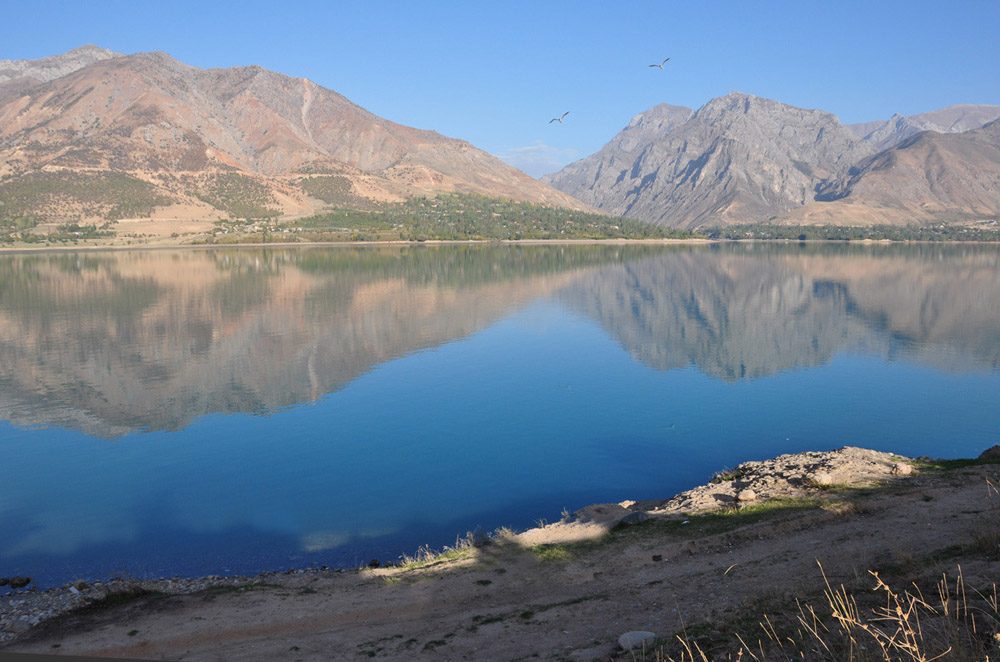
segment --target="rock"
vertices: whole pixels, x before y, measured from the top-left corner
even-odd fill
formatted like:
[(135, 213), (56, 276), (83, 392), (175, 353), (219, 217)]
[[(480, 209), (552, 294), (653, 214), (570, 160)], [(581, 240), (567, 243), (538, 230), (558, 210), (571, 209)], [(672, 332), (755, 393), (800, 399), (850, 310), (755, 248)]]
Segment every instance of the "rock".
[(913, 469), (911, 465), (903, 463), (897, 463), (893, 465), (891, 471), (892, 475), (900, 476), (904, 476), (912, 474)]
[(822, 486), (828, 486), (833, 484), (833, 477), (829, 473), (825, 472), (818, 472), (813, 475), (812, 481), (815, 485)]
[(368, 567), (373, 568), (377, 568), (380, 566), (380, 562), (376, 559), (371, 559), (368, 565)]
[(660, 562), (663, 560), (663, 556), (658, 554), (652, 556), (652, 561), (656, 562)]
[(628, 526), (638, 524), (648, 520), (652, 517), (644, 512), (633, 512), (621, 518), (618, 523), (619, 526)]
[(1000, 445), (995, 445), (990, 448), (984, 451), (979, 455), (978, 459), (983, 460), (995, 460), (1000, 459)]
[(736, 497), (737, 501), (742, 502), (748, 502), (753, 501), (757, 499), (757, 495), (755, 491), (751, 489), (747, 488), (742, 490), (738, 493)]
[(28, 631), (31, 627), (30, 623), (25, 620), (18, 619), (14, 621), (7, 626), (7, 631), (17, 634), (20, 634)]
[(0, 587), (8, 585), (9, 581), (9, 578), (5, 577), (0, 577)]
[(9, 579), (9, 584), (12, 589), (17, 589), (22, 588), (28, 585), (31, 581), (31, 577), (23, 577), (17, 576)]
[(651, 644), (656, 639), (656, 635), (652, 632), (646, 631), (633, 631), (622, 634), (617, 641), (622, 649), (628, 651), (638, 648), (644, 649)]
[(81, 591), (87, 589), (89, 584), (83, 580), (78, 580), (71, 583), (71, 585)]

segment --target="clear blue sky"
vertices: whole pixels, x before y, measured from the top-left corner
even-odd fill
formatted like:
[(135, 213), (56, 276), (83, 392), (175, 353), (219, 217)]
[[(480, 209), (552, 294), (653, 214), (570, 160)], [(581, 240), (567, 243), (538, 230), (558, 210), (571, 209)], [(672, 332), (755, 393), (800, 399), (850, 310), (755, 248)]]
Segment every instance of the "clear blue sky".
[[(538, 176), (598, 150), (638, 113), (662, 102), (695, 108), (735, 89), (797, 106), (829, 110), (849, 124), (933, 110), (957, 103), (1000, 104), (1000, 0), (908, 1), (733, 1), (661, 0), (654, 2), (341, 2), (181, 1), (157, 3), (101, 0), (5, 0), (0, 7), (0, 59), (35, 59), (91, 43), (123, 53), (161, 50), (186, 63), (204, 68), (256, 64), (289, 75), (307, 77), (387, 119), (463, 139)], [(663, 72), (647, 65), (671, 57)], [(570, 110), (562, 126), (548, 121)]]

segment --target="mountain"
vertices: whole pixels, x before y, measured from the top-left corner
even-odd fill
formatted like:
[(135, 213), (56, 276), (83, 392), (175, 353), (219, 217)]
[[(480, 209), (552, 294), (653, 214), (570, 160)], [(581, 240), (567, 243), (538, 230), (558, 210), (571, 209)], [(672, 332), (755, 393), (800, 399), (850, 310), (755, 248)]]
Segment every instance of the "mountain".
[(618, 174), (623, 169), (630, 170), (648, 147), (688, 120), (695, 111), (689, 108), (664, 104), (656, 106), (634, 117), (627, 126), (598, 152), (567, 166), (555, 175), (542, 176), (541, 180), (549, 183), (594, 207), (600, 208), (604, 201), (614, 196), (612, 189), (620, 180)]
[(958, 133), (977, 129), (1000, 117), (1000, 105), (978, 105), (962, 104), (947, 107), (939, 110), (907, 116), (896, 114), (887, 120), (847, 125), (855, 134), (871, 144), (879, 150), (887, 149), (922, 131), (934, 131), (940, 133)]
[(828, 112), (797, 108), (737, 91), (710, 101), (683, 121), (677, 121), (682, 113), (673, 114), (674, 122), (664, 122), (661, 131), (643, 131), (644, 143), (633, 144), (626, 140), (634, 124), (646, 124), (642, 114), (599, 153), (542, 180), (608, 213), (622, 215), (674, 227), (695, 228), (710, 222), (728, 224), (769, 218), (811, 201), (816, 181), (846, 172), (850, 165), (874, 151)]
[(975, 220), (1000, 216), (1000, 194), (996, 182), (1000, 173), (988, 131), (963, 140), (948, 137), (968, 135), (1000, 115), (1000, 106), (959, 105), (907, 117), (897, 115), (886, 121), (844, 126), (829, 112), (799, 108), (737, 92), (710, 101), (695, 112), (663, 104), (640, 114), (599, 152), (541, 179), (602, 211), (673, 227), (690, 228), (768, 221), (779, 223), (824, 223), (853, 225), (877, 223), (902, 224), (932, 220)]
[(898, 145), (862, 161), (845, 174), (823, 183), (817, 190), (816, 201), (788, 215), (789, 220), (805, 223), (829, 223), (844, 218), (854, 218), (866, 222), (898, 223), (909, 222), (973, 222), (996, 218), (1000, 212), (1000, 120), (995, 120), (983, 128), (962, 133), (941, 134), (931, 131), (921, 132)]
[(9, 64), (0, 97), (0, 177), (6, 178), (4, 197), (17, 203), (6, 212), (89, 217), (163, 214), (280, 215), (309, 213), (326, 204), (341, 201), (398, 201), (413, 195), (441, 192), (475, 193), (582, 210), (582, 203), (539, 182), (464, 141), (394, 123), (369, 112), (336, 93), (303, 78), (294, 78), (253, 66), (206, 70), (188, 66), (161, 52), (119, 56), (92, 46), (51, 59)]
[(0, 60), (0, 97), (9, 93), (18, 93), (32, 86), (60, 78), (95, 62), (121, 56), (120, 54), (89, 44), (60, 55), (51, 56), (36, 60)]

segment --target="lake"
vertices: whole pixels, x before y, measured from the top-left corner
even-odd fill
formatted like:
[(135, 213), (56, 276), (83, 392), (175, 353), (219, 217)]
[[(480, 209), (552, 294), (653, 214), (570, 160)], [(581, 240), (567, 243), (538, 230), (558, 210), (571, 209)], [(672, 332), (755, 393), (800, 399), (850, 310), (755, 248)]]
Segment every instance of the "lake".
[(321, 565), (352, 567), (446, 545), (476, 527), (523, 529), (592, 503), (665, 497), (705, 482), (719, 469), (788, 452), (860, 446), (912, 456), (973, 457), (1000, 439), (1000, 247), (987, 245), (610, 245), (379, 246), (277, 249), (250, 248), (0, 255), (0, 576), (31, 575), (40, 587), (110, 576), (152, 577), (244, 573)]

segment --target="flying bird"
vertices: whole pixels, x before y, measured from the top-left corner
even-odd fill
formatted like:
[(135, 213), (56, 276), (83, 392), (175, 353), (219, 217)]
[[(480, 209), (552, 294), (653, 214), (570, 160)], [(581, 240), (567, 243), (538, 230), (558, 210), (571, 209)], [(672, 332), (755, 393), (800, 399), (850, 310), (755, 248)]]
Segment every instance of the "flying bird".
[(563, 119), (569, 114), (569, 110), (560, 117), (551, 119), (549, 123), (557, 122), (562, 123), (563, 123)]
[(648, 65), (649, 67), (663, 69), (663, 65), (670, 59), (669, 57), (665, 59), (659, 64), (652, 64)]

